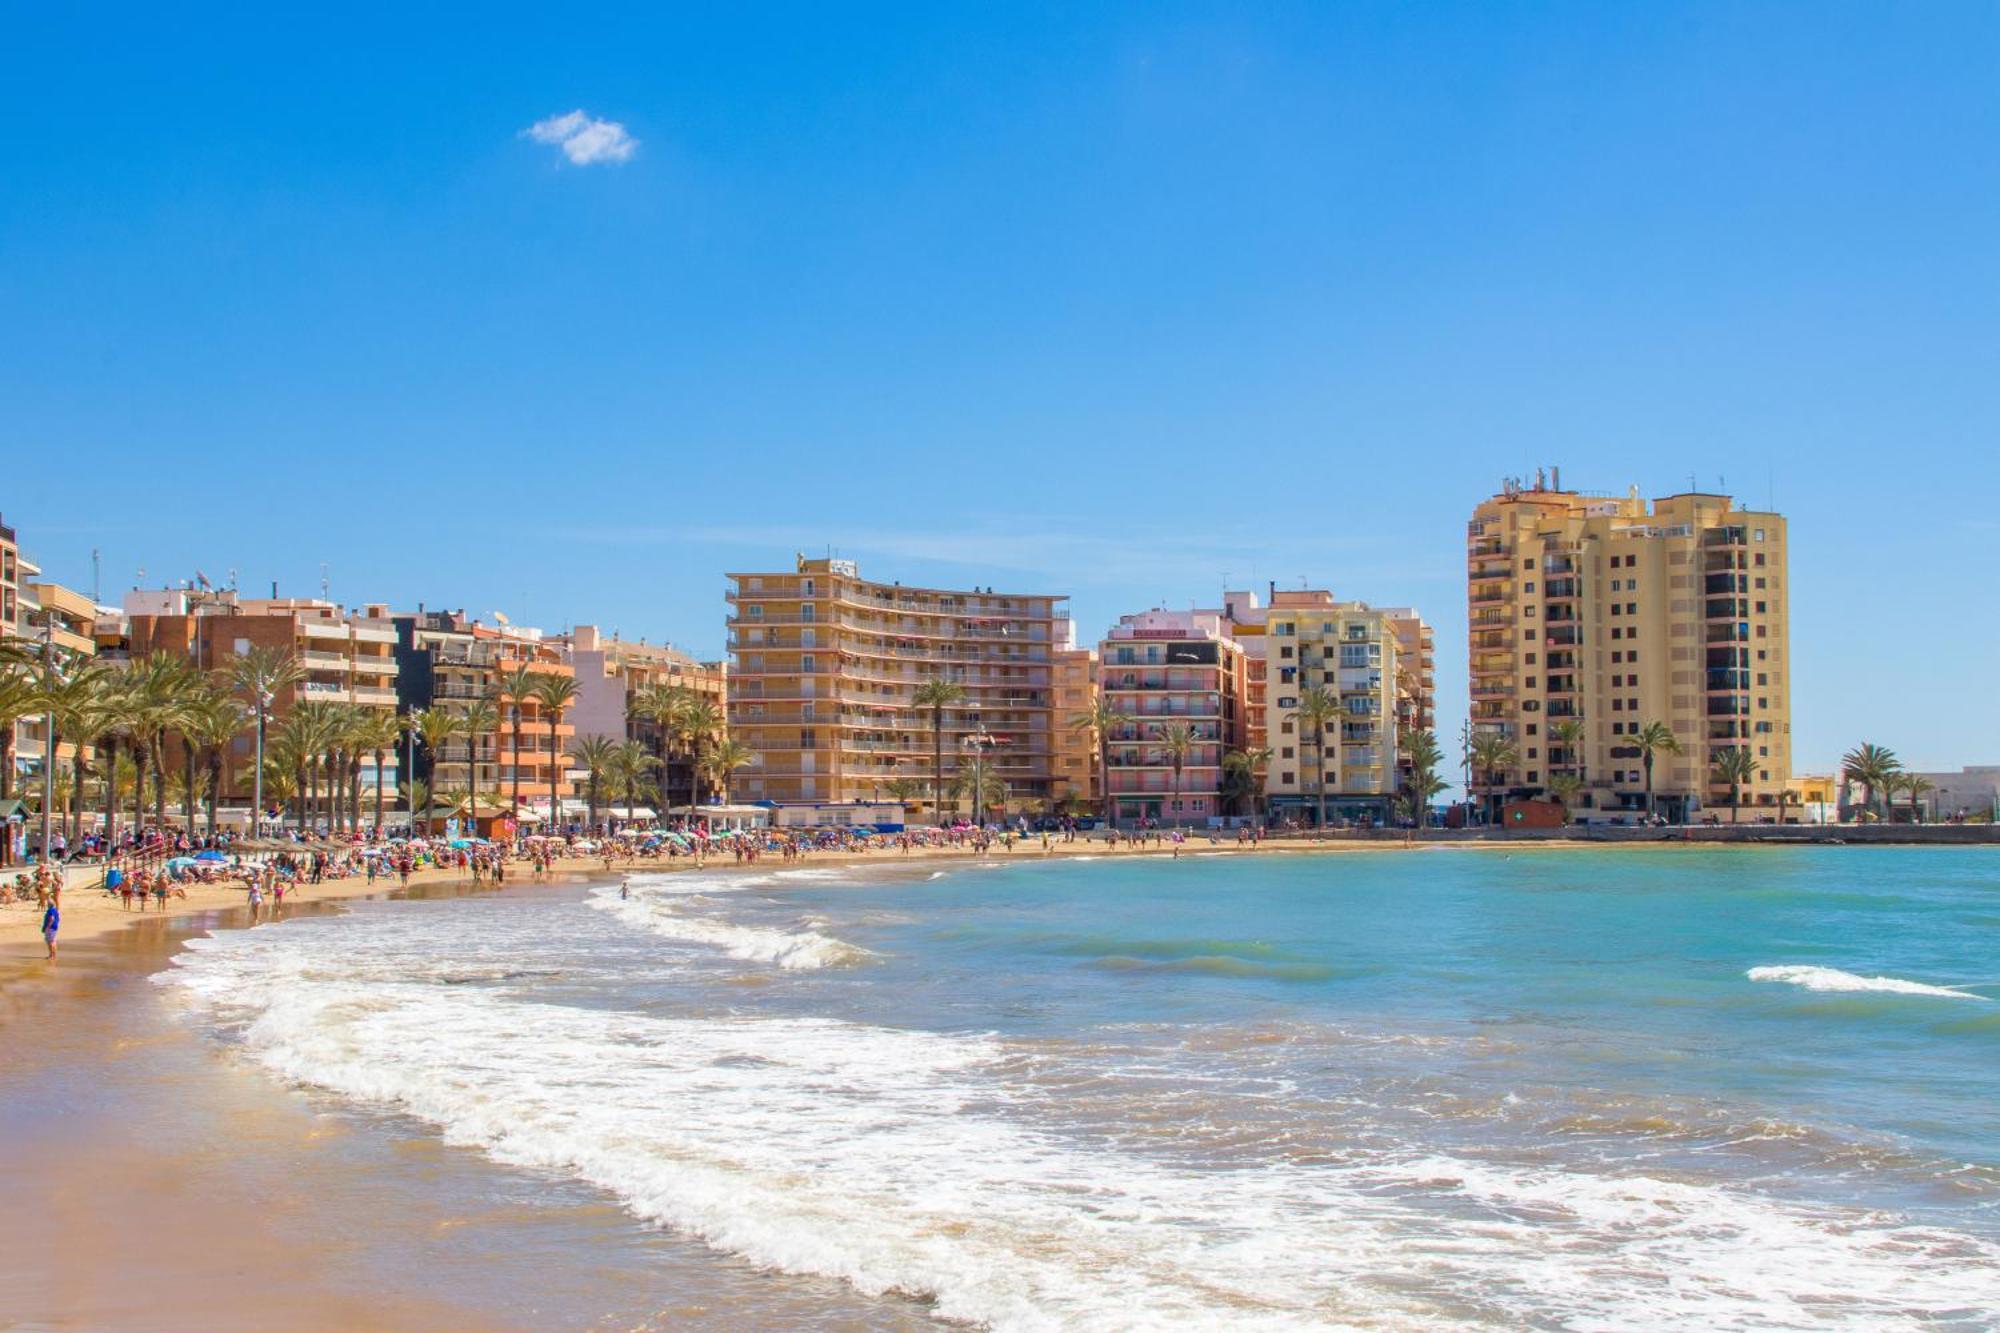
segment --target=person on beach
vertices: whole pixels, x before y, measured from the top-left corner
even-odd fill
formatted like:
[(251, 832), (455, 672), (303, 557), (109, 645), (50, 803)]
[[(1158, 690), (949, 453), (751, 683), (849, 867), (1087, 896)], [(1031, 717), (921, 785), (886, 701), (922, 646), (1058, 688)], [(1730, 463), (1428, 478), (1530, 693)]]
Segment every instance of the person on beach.
[(45, 942), (48, 960), (53, 961), (57, 958), (57, 936), (60, 924), (59, 890), (43, 910), (41, 926), (41, 932)]
[(621, 900), (628, 900), (630, 896), (630, 875), (621, 877), (619, 889)]

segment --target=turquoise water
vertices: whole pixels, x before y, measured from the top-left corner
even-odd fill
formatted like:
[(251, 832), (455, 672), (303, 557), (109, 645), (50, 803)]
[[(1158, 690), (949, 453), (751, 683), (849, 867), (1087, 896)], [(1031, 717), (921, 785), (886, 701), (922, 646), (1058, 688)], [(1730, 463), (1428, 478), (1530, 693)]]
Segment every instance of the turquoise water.
[(779, 1273), (838, 1278), (866, 1297), (921, 1297), (937, 1315), (1013, 1328), (1186, 1326), (1993, 1327), (2000, 1291), (2000, 1000), (2000, 859), (1975, 849), (1665, 848), (1610, 852), (1423, 850), (1312, 856), (1014, 860), (937, 872), (925, 865), (639, 876), (630, 902), (608, 884), (583, 893), (441, 904), (391, 904), (199, 942), (170, 977), (194, 1013), (277, 1078), (426, 1121), (497, 1159), (607, 1191), (638, 1216)]

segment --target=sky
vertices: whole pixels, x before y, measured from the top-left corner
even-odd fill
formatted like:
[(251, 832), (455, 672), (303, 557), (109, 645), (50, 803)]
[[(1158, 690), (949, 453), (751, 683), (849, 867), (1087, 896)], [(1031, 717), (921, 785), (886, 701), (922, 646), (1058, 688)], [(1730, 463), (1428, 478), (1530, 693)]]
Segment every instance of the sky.
[(795, 551), (852, 557), (869, 577), (1068, 594), (1085, 638), (1146, 606), (1214, 605), (1224, 586), (1307, 585), (1423, 611), (1438, 628), (1442, 734), (1465, 713), (1464, 520), (1505, 478), (1551, 464), (1588, 490), (1722, 488), (1790, 518), (1796, 765), (1821, 772), (1862, 739), (1894, 747), (1913, 768), (2000, 762), (1995, 573), (2000, 503), (2000, 5), (1922, 4), (775, 5), (603, 7), (4, 6), (0, 89), (0, 512), (50, 578), (88, 590), (97, 550), (104, 594), (234, 570), (244, 590), (492, 611), (553, 630), (578, 622), (721, 654), (726, 570), (785, 568)]

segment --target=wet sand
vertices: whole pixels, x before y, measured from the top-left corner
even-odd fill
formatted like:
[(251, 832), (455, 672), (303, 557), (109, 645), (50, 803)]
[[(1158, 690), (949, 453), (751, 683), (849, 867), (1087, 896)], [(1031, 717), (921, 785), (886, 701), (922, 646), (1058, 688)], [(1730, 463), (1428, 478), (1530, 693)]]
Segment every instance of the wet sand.
[[(494, 1164), (478, 1152), (446, 1145), (425, 1125), (343, 1107), (328, 1098), (286, 1089), (180, 1018), (151, 979), (190, 934), (248, 924), (247, 910), (139, 922), (65, 950), (58, 968), (12, 963), (0, 978), (0, 1327), (196, 1329), (911, 1328), (934, 1326), (915, 1302), (863, 1298), (831, 1282), (778, 1277), (638, 1223), (617, 1204), (587, 1188)], [(435, 884), (410, 889), (410, 898), (452, 899), (476, 892), (469, 885)], [(518, 884), (504, 894), (576, 893), (578, 886)], [(286, 908), (287, 922), (341, 908), (308, 902)], [(449, 900), (396, 905), (387, 910), (452, 911)]]

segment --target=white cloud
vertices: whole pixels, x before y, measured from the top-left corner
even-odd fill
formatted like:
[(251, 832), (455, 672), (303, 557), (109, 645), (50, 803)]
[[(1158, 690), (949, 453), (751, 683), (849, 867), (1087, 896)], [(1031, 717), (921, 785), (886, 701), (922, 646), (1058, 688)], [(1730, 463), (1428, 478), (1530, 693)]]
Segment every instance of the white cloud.
[(630, 135), (621, 123), (593, 118), (579, 108), (568, 113), (548, 117), (528, 127), (522, 134), (538, 142), (558, 146), (574, 165), (585, 166), (600, 162), (623, 162), (631, 159), (640, 142)]

